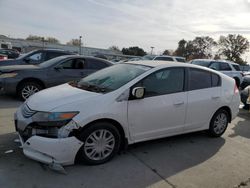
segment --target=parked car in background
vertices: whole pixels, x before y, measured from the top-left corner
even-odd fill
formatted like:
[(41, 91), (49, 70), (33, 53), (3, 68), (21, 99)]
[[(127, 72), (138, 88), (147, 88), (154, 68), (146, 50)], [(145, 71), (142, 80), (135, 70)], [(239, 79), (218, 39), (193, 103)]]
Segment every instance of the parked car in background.
[(96, 71), (109, 66), (113, 64), (105, 60), (97, 58), (80, 56), (76, 55), (65, 55), (67, 56), (62, 56), (52, 59), (40, 64), (36, 65), (22, 65), (4, 66), (0, 67), (0, 87), (5, 93), (10, 94), (17, 94), (21, 99), (25, 100), (32, 95), (37, 92), (45, 88), (65, 83), (71, 81), (76, 81)]
[(92, 74), (73, 84), (65, 84), (39, 92), (30, 97), (17, 111), (15, 115), (15, 126), (20, 137), (24, 154), (28, 157), (50, 165), (69, 165), (77, 161), (81, 161), (85, 163), (94, 165), (104, 163), (111, 159), (117, 152), (128, 144), (196, 131), (205, 130), (213, 137), (219, 137), (224, 133), (228, 125), (236, 116), (239, 110), (240, 98), (238, 89), (233, 79), (219, 72), (203, 67), (189, 64), (170, 62), (135, 61), (117, 64)]
[(238, 64), (228, 61), (224, 60), (220, 60), (202, 59), (196, 59), (189, 62), (192, 64), (198, 65), (210, 68), (221, 72), (233, 78), (234, 78), (235, 82), (239, 88), (243, 80), (243, 75), (241, 70), (240, 72), (240, 68)]
[(7, 60), (8, 58), (8, 56), (4, 54), (0, 54), (0, 61)]
[(43, 49), (41, 50), (35, 50), (28, 53), (22, 55), (16, 59), (9, 60), (3, 61), (0, 62), (0, 66), (17, 65), (28, 65), (32, 64), (35, 65), (39, 64), (43, 62), (59, 56), (66, 55), (73, 55), (73, 53), (67, 51), (56, 49)]
[(14, 59), (18, 58), (20, 54), (17, 50), (11, 49), (0, 49), (0, 54), (3, 54), (7, 56), (9, 60), (10, 59)]
[(241, 84), (241, 89), (243, 89), (250, 85), (250, 75), (247, 75), (243, 77), (243, 82)]
[(143, 60), (148, 60), (163, 61), (171, 61), (180, 62), (184, 62), (186, 61), (184, 57), (175, 56), (163, 55), (147, 55), (145, 56), (144, 56), (140, 59)]
[(241, 91), (241, 100), (244, 105), (244, 109), (249, 109), (249, 105), (250, 106), (248, 103), (247, 105), (247, 100), (249, 96), (250, 92), (250, 85), (246, 87)]

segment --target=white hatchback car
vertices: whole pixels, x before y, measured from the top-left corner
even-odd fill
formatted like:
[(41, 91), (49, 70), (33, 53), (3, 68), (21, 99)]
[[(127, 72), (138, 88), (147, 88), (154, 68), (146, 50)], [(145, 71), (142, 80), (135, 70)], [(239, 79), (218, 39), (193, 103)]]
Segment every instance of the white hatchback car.
[(219, 72), (203, 67), (189, 64), (177, 63), (165, 63), (160, 61), (156, 63), (151, 61), (138, 61), (118, 64), (92, 74), (78, 82), (69, 83), (41, 91), (30, 97), (15, 113), (15, 125), (20, 137), (24, 154), (28, 157), (47, 164), (69, 165), (74, 163), (76, 159), (89, 164), (100, 164), (109, 160), (121, 149), (128, 144), (196, 131), (207, 130), (210, 135), (217, 137), (222, 135), (226, 129), (229, 122), (236, 117), (239, 110), (240, 98), (238, 90), (233, 79)]

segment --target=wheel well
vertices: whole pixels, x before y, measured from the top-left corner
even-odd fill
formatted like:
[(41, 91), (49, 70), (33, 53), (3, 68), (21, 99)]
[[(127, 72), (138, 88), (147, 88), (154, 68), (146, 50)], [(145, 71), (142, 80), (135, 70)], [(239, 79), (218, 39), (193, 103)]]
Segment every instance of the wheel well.
[(121, 138), (121, 143), (120, 150), (122, 150), (126, 149), (127, 145), (128, 145), (128, 141), (126, 137), (125, 138), (125, 133), (123, 128), (120, 123), (112, 119), (104, 118), (103, 119), (99, 119), (91, 122), (86, 125), (78, 130), (75, 131), (77, 132), (73, 132), (73, 136), (74, 134), (77, 138), (77, 135), (85, 130), (89, 127), (93, 125), (94, 123), (101, 122), (107, 122), (115, 126), (118, 130), (120, 134)]
[(220, 110), (224, 110), (228, 112), (229, 116), (229, 123), (231, 123), (232, 117), (231, 109), (227, 106), (222, 106), (224, 107), (219, 108), (216, 112)]
[(18, 91), (18, 89), (20, 86), (22, 84), (26, 82), (33, 82), (37, 83), (43, 87), (41, 88), (45, 88), (45, 84), (40, 80), (36, 78), (26, 78), (24, 79), (18, 83), (17, 88), (16, 86), (16, 91)]

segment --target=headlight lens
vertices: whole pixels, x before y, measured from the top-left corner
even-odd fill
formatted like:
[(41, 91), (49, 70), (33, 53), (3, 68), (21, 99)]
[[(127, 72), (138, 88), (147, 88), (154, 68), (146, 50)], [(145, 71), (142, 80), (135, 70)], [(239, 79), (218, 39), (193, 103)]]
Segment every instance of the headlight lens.
[(59, 121), (65, 121), (70, 120), (80, 112), (38, 112), (33, 115), (32, 120), (35, 122), (42, 122)]
[(13, 72), (11, 73), (6, 73), (0, 74), (0, 78), (9, 78), (17, 76), (18, 73)]

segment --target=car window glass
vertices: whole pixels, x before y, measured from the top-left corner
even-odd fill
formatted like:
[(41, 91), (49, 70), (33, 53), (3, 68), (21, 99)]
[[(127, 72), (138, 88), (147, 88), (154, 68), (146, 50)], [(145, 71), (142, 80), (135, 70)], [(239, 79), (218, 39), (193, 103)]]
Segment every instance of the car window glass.
[(40, 61), (42, 58), (42, 52), (38, 52), (40, 53), (36, 53), (30, 56), (29, 59), (33, 61)]
[(190, 62), (192, 63), (190, 64), (193, 64), (207, 67), (210, 65), (210, 61), (205, 61), (195, 60)]
[(196, 69), (190, 69), (189, 74), (189, 90), (194, 90), (208, 88), (212, 86), (212, 84), (211, 73), (207, 71)]
[(87, 68), (90, 69), (96, 69), (97, 70), (107, 67), (107, 64), (106, 63), (101, 61), (102, 60), (92, 59), (88, 59), (87, 61), (88, 63)]
[(221, 65), (220, 70), (223, 71), (231, 71), (232, 70), (229, 65), (228, 63), (220, 63), (220, 67)]
[(157, 57), (153, 60), (166, 61), (173, 61), (175, 60), (171, 57)]
[(184, 68), (170, 68), (172, 69), (167, 69), (153, 73), (135, 85), (138, 86), (145, 87), (145, 97), (147, 97), (161, 95), (179, 92), (183, 91), (184, 87)]
[(220, 86), (221, 82), (221, 81), (220, 77), (216, 74), (212, 73), (212, 87), (215, 87)]
[(236, 71), (240, 71), (240, 69), (239, 65), (232, 65)]
[(218, 62), (214, 62), (208, 67), (215, 70), (220, 70), (220, 64)]
[(69, 60), (68, 60), (60, 64), (60, 67), (64, 69), (83, 69), (84, 67), (84, 60), (82, 59), (71, 59)]
[(185, 59), (183, 58), (174, 58), (179, 62), (185, 62)]
[(63, 55), (62, 53), (56, 52), (47, 52), (46, 56), (46, 60), (50, 60), (50, 59)]

